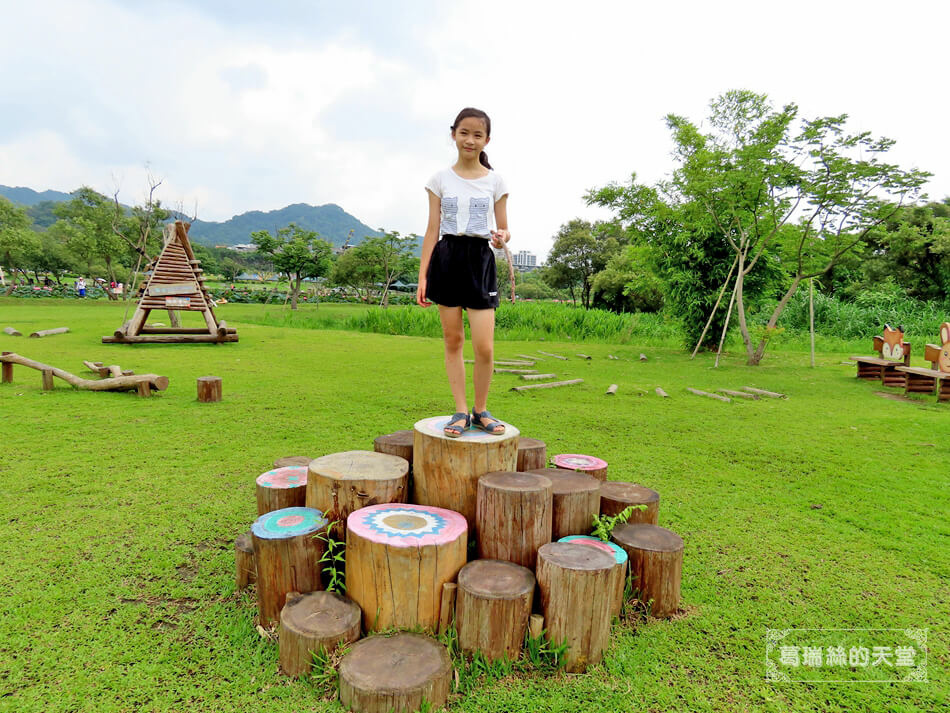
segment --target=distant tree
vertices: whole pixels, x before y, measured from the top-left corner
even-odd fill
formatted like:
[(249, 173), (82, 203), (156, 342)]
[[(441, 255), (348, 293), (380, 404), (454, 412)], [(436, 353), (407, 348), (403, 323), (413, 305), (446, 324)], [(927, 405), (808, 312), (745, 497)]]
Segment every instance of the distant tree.
[(413, 256), (416, 243), (416, 236), (400, 237), (399, 232), (379, 230), (385, 234), (380, 237), (367, 237), (357, 246), (346, 252), (355, 250), (360, 259), (375, 265), (378, 269), (374, 271), (381, 285), (380, 305), (386, 306), (388, 302), (388, 294), (393, 283), (402, 277), (418, 271), (418, 259)]
[(331, 264), (332, 246), (326, 241), (319, 238), (317, 232), (302, 229), (293, 222), (286, 227), (278, 229), (275, 236), (267, 231), (256, 231), (251, 234), (252, 241), (262, 253), (269, 255), (276, 269), (288, 275), (291, 281), (291, 309), (296, 310), (303, 279), (319, 277), (328, 274)]
[(664, 285), (651, 264), (650, 250), (647, 246), (627, 245), (609, 259), (604, 269), (595, 275), (592, 285), (593, 302), (595, 306), (602, 306), (617, 312), (657, 312), (663, 307), (663, 297)]
[[(0, 263), (5, 270), (12, 273), (19, 270), (25, 275), (26, 266), (24, 262), (28, 256), (36, 251), (39, 240), (30, 227), (30, 220), (25, 209), (13, 203), (4, 197), (0, 197)], [(11, 275), (10, 283), (5, 294), (10, 294), (13, 289), (15, 282)]]
[[(89, 187), (83, 186), (72, 193), (73, 199), (56, 205), (54, 212), (69, 230), (61, 232), (68, 237), (68, 248), (88, 265), (91, 277), (103, 277), (109, 281), (117, 281), (116, 267), (119, 260), (127, 254), (125, 243), (113, 230), (114, 209), (111, 201)], [(106, 291), (110, 299), (118, 299), (111, 291)], [(104, 274), (97, 274), (100, 265), (104, 266)]]
[(594, 275), (605, 267), (609, 258), (620, 249), (620, 243), (614, 227), (599, 223), (595, 224), (579, 219), (574, 219), (561, 226), (555, 237), (554, 244), (547, 260), (547, 266), (543, 274), (545, 280), (551, 287), (568, 290), (573, 303), (577, 304), (576, 293), (580, 294), (582, 303), (585, 308), (591, 308), (591, 291)]
[(229, 257), (222, 260), (218, 263), (218, 273), (227, 281), (233, 283), (244, 270), (244, 269), (237, 261)]

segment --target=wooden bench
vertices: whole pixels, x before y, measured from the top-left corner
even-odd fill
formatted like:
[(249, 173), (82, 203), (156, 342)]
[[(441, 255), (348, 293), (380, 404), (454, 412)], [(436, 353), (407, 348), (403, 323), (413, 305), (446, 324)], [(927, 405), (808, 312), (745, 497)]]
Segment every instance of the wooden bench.
[(950, 322), (944, 322), (940, 328), (941, 346), (926, 344), (924, 358), (931, 363), (931, 368), (904, 366), (898, 366), (897, 369), (905, 375), (905, 394), (914, 393), (927, 393), (936, 395), (938, 402), (950, 400)]
[(855, 356), (849, 358), (857, 363), (857, 379), (878, 380), (885, 386), (904, 387), (906, 380), (906, 375), (897, 369), (901, 366), (909, 368), (911, 352), (911, 344), (903, 340), (903, 331), (901, 327), (895, 330), (885, 323), (883, 335), (873, 337), (873, 349), (878, 353), (878, 357)]

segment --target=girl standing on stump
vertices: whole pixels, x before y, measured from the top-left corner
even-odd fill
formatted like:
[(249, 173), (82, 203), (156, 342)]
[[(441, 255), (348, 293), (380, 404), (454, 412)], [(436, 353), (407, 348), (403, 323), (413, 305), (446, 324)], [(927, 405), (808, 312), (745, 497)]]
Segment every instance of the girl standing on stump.
[[(490, 141), (491, 124), (487, 114), (477, 109), (464, 108), (450, 128), (458, 153), (455, 165), (437, 172), (426, 184), (429, 207), (429, 217), (422, 248), (416, 301), (423, 307), (438, 304), (445, 349), (445, 367), (457, 410), (443, 430), (446, 436), (458, 437), (471, 425), (495, 436), (504, 433), (506, 427), (487, 411), (487, 399), (493, 368), (494, 309), (499, 305), (495, 259), (490, 243), (499, 249), (510, 240), (506, 208), (508, 189), (503, 179), (492, 170), (483, 149)], [(463, 310), (467, 310), (475, 359), (473, 374), (475, 399), (472, 414), (468, 413), (463, 355), (464, 333)], [(496, 229), (491, 230), (492, 215)]]

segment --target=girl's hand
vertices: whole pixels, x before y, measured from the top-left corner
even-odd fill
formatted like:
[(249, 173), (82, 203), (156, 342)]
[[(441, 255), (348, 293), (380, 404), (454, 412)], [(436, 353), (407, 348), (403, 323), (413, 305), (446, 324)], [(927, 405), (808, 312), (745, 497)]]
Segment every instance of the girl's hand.
[(510, 234), (508, 230), (497, 230), (492, 232), (492, 242), (495, 248), (501, 249), (505, 243), (510, 242)]
[(420, 278), (418, 282), (416, 297), (416, 301), (418, 305), (425, 308), (431, 306), (432, 303), (426, 299), (426, 282), (425, 278)]

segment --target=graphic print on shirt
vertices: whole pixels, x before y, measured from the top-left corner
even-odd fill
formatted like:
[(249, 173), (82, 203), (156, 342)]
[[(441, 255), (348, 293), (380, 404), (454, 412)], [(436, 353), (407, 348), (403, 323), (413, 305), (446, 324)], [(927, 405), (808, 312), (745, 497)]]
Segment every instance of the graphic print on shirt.
[(489, 201), (489, 197), (481, 197), (477, 198), (471, 197), (469, 207), (469, 218), (468, 225), (466, 229), (466, 234), (482, 235), (488, 233), (488, 221)]
[(458, 204), (458, 197), (454, 196), (450, 197), (446, 196), (441, 198), (441, 213), (442, 217), (440, 230), (442, 235), (451, 234), (458, 234), (457, 222)]

